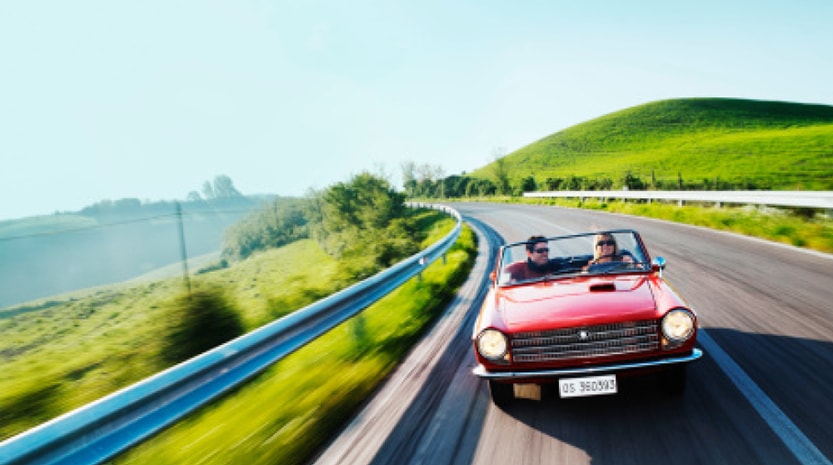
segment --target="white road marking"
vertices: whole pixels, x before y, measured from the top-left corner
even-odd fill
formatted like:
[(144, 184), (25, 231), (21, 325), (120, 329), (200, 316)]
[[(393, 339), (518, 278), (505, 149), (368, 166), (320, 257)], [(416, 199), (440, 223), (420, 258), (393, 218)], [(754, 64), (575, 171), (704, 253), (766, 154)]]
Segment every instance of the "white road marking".
[(698, 332), (698, 342), (702, 347), (705, 353), (709, 355), (727, 375), (735, 385), (775, 433), (795, 456), (802, 465), (833, 465), (822, 453), (785, 414), (720, 346), (701, 328)]

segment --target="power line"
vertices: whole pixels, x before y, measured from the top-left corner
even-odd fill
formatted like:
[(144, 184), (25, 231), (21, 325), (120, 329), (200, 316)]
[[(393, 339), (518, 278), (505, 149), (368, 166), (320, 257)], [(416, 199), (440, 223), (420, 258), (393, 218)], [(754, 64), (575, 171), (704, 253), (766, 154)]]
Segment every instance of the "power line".
[[(39, 237), (86, 231), (106, 228), (169, 218), (177, 217), (177, 212), (163, 214), (114, 222), (102, 223), (74, 228), (37, 232), (12, 236), (0, 237), (0, 242)], [(233, 209), (231, 210), (214, 210), (186, 211), (179, 213), (183, 216), (193, 216), (209, 214), (226, 214), (247, 213), (253, 209)], [(81, 215), (87, 218), (95, 218), (89, 216)]]

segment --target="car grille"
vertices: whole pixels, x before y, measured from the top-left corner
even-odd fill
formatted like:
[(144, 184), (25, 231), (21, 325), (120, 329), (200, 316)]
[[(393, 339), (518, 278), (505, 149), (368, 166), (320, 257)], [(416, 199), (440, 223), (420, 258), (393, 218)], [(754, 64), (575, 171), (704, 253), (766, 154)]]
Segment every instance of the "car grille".
[(511, 343), (514, 362), (541, 362), (602, 357), (656, 351), (659, 347), (659, 336), (657, 328), (658, 323), (654, 320), (639, 321), (584, 327), (567, 328), (547, 331), (520, 333), (514, 335)]

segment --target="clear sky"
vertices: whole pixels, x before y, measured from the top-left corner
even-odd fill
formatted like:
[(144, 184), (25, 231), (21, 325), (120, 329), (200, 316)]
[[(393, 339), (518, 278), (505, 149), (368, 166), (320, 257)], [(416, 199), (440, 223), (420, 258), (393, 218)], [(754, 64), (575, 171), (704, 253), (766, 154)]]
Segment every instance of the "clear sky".
[(0, 2), (0, 220), (77, 209), (105, 199), (137, 198), (146, 201), (182, 199), (218, 175), (228, 175), (243, 194), (303, 195), (365, 171), (387, 174), (397, 188), (403, 161), (440, 167), (444, 175), (470, 172), (492, 161), (496, 153), (509, 153), (559, 130), (625, 108), (667, 98), (730, 97), (833, 105), (833, 0), (576, 1), (546, 0), (371, 1), (263, 0), (9, 0)]

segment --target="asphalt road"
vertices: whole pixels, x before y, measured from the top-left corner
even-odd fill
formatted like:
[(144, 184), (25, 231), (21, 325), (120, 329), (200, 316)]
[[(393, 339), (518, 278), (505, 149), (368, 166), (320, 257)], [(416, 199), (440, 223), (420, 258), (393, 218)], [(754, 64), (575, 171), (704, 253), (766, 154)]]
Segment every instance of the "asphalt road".
[[(472, 275), (447, 313), (350, 425), (319, 455), (316, 464), (510, 464), (830, 464), (833, 459), (833, 256), (704, 229), (634, 217), (554, 207), (451, 203), (479, 233), (481, 252)], [(484, 382), (470, 374), (475, 361), (471, 351), (470, 332), (487, 284), (487, 268), (499, 243), (525, 240), (530, 234), (550, 235), (620, 227), (639, 229), (652, 256), (663, 256), (669, 261), (664, 277), (687, 299), (700, 318), (701, 332), (698, 345), (706, 352), (704, 358), (690, 366), (687, 390), (681, 397), (663, 396), (649, 380), (622, 381), (618, 395), (564, 400), (545, 391), (542, 401), (518, 400), (504, 411), (492, 405)]]

